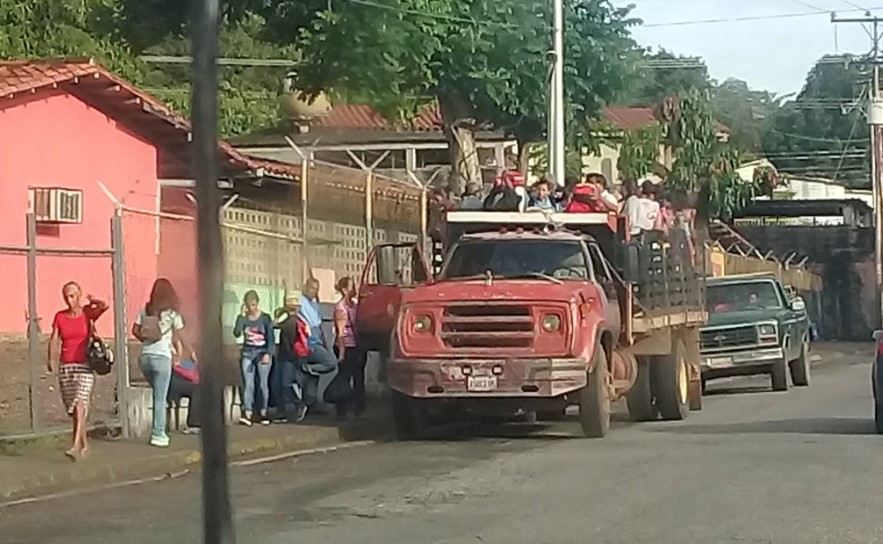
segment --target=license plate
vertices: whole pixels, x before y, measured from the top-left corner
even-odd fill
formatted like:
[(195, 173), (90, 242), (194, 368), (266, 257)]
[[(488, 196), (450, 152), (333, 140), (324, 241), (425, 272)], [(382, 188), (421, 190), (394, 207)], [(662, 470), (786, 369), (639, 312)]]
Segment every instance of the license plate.
[(487, 392), (497, 390), (497, 376), (472, 376), (467, 378), (467, 390), (477, 392)]
[(732, 365), (733, 361), (732, 357), (718, 357), (714, 358), (710, 358), (708, 362), (708, 366), (713, 368), (716, 367), (724, 367)]

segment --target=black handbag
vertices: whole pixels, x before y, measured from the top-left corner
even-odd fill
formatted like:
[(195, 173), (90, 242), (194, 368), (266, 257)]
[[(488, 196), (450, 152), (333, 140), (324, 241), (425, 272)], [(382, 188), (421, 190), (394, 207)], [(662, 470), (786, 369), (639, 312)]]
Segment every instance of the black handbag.
[(113, 362), (113, 353), (108, 347), (106, 343), (96, 334), (94, 322), (90, 322), (91, 334), (87, 351), (87, 358), (90, 369), (97, 375), (102, 376), (110, 374), (112, 370)]

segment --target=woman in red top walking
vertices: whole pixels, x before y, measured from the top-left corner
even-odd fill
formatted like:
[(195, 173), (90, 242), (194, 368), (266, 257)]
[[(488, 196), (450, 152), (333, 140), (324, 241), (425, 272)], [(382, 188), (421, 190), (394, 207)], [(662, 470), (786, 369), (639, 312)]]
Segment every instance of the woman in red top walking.
[(87, 295), (88, 304), (84, 307), (81, 302), (82, 294), (80, 286), (74, 282), (68, 282), (61, 291), (68, 308), (57, 313), (53, 319), (52, 334), (49, 342), (47, 367), (50, 373), (57, 371), (62, 399), (68, 414), (72, 417), (72, 448), (65, 452), (68, 457), (75, 461), (88, 454), (89, 449), (86, 431), (86, 423), (94, 380), (94, 375), (88, 363), (88, 348), (90, 339), (94, 332), (94, 323), (108, 308), (104, 302)]

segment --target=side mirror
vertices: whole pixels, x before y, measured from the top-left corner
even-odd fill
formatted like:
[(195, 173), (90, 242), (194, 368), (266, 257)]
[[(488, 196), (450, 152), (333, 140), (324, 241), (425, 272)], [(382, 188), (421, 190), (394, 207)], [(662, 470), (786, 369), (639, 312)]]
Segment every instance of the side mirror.
[(805, 311), (806, 307), (805, 303), (802, 299), (798, 298), (791, 302), (791, 310), (798, 312)]
[(883, 338), (883, 330), (876, 330), (873, 334), (872, 336), (874, 340), (879, 342), (881, 338), (882, 336)]

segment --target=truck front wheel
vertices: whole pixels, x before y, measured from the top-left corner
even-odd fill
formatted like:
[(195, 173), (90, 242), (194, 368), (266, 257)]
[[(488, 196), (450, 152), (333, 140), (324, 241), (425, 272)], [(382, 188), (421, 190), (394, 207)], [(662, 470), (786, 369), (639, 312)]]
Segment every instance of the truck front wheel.
[(690, 380), (686, 348), (682, 339), (678, 338), (673, 340), (672, 354), (657, 357), (653, 365), (652, 382), (652, 387), (656, 401), (656, 406), (663, 420), (672, 421), (684, 420), (689, 412)]
[(599, 343), (595, 348), (593, 369), (587, 374), (587, 385), (579, 392), (579, 417), (584, 436), (588, 438), (602, 438), (607, 434), (610, 424), (610, 402), (608, 382), (608, 373), (607, 354)]
[(393, 418), (396, 436), (400, 440), (413, 440), (421, 438), (425, 431), (426, 419), (423, 414), (423, 410), (417, 406), (414, 400), (394, 390), (392, 396), (392, 404)]
[(771, 382), (772, 390), (778, 392), (785, 392), (789, 390), (788, 375), (788, 366), (785, 360), (783, 359), (772, 364), (771, 372)]
[(811, 370), (810, 367), (810, 359), (808, 354), (809, 348), (809, 344), (808, 339), (803, 339), (799, 356), (796, 360), (789, 362), (791, 376), (793, 384), (798, 387), (806, 387), (810, 385)]

